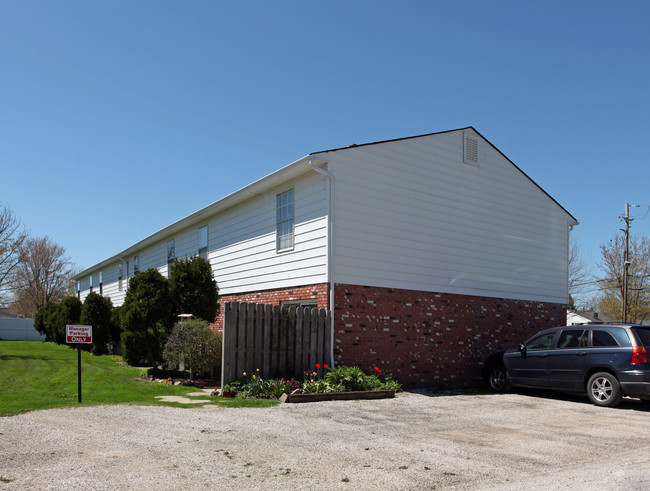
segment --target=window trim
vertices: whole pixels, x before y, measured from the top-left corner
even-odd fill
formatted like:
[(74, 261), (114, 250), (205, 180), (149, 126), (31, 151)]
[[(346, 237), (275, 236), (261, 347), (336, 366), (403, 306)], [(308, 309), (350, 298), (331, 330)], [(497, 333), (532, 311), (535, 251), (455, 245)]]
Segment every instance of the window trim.
[[(209, 231), (207, 223), (205, 226), (199, 227), (197, 232), (198, 234), (198, 255), (202, 257), (207, 260), (208, 258), (209, 236)], [(202, 233), (203, 229), (205, 231), (204, 236), (205, 234), (205, 243), (202, 247)]]
[(171, 270), (176, 261), (175, 246), (175, 237), (167, 241), (167, 273), (168, 279), (171, 275)]
[[(295, 249), (295, 192), (294, 188), (291, 188), (276, 194), (276, 252), (280, 253), (292, 251)], [(281, 216), (281, 212), (282, 208), (280, 203), (281, 197), (289, 194), (291, 192), (291, 210), (290, 217), (285, 217)], [(281, 225), (289, 224), (291, 228), (290, 233), (280, 235), (280, 231)], [(290, 236), (290, 245), (281, 248), (281, 243), (284, 243), (284, 238)]]

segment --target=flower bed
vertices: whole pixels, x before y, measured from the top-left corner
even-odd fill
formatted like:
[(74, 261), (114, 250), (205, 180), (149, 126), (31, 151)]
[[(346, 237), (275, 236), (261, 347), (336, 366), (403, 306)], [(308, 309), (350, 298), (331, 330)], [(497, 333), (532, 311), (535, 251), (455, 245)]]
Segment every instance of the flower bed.
[(224, 386), (221, 391), (222, 396), (250, 398), (278, 398), (284, 402), (301, 402), (350, 399), (370, 399), (394, 397), (395, 392), (401, 389), (400, 384), (390, 375), (381, 375), (382, 371), (375, 366), (373, 375), (366, 375), (359, 367), (348, 367), (340, 366), (335, 369), (331, 370), (327, 364), (316, 364), (316, 370), (307, 372), (303, 381), (279, 379), (263, 379), (259, 373), (259, 368), (251, 377), (244, 371), (242, 379)]

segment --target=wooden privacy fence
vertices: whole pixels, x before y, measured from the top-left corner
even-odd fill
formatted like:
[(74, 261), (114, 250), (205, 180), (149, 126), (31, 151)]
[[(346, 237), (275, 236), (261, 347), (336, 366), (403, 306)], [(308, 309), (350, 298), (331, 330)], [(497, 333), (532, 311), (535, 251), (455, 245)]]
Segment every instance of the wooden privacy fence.
[(244, 371), (250, 376), (259, 372), (263, 378), (289, 378), (294, 377), (302, 381), (305, 371), (314, 371), (316, 363), (331, 364), (332, 335), (331, 330), (331, 312), (318, 308), (231, 302), (225, 304), (224, 313), (222, 373), (221, 386), (243, 377)]

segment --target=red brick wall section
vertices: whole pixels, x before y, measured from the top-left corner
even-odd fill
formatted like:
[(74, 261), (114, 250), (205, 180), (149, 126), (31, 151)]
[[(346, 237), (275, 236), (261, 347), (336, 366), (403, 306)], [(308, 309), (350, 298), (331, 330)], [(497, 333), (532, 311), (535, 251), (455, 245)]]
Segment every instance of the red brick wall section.
[(566, 324), (566, 305), (515, 300), (337, 284), (335, 288), (335, 360), (337, 364), (358, 365), (369, 374), (375, 365), (385, 372), (391, 372), (405, 388), (424, 387), (459, 387), (476, 386), (482, 382), (479, 364), (491, 353), (514, 347), (539, 330)]
[(223, 318), (224, 304), (232, 301), (252, 303), (257, 303), (278, 305), (286, 301), (309, 300), (316, 300), (318, 308), (329, 309), (329, 283), (319, 284), (282, 289), (277, 289), (244, 293), (233, 295), (222, 296), (219, 299), (220, 306), (218, 315), (211, 327), (216, 330), (223, 330)]

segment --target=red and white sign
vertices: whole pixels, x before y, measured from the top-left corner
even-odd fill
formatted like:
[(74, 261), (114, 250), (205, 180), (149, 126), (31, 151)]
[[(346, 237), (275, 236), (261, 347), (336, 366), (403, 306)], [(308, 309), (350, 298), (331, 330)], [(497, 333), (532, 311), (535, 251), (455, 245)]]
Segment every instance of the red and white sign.
[(75, 343), (82, 343), (88, 344), (92, 343), (92, 326), (76, 325), (66, 325), (66, 343), (72, 344)]

